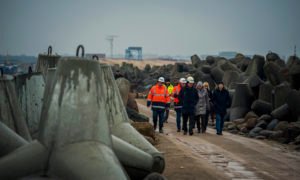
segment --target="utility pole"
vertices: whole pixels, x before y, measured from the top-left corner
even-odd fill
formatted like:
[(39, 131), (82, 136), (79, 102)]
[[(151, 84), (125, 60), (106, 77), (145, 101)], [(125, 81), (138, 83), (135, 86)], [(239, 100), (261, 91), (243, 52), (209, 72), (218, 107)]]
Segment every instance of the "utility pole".
[(117, 35), (110, 35), (106, 37), (106, 40), (109, 41), (110, 45), (110, 53), (112, 59), (113, 57), (113, 49), (114, 45), (113, 42), (114, 44), (114, 39), (118, 37)]
[(294, 56), (295, 58), (297, 54), (296, 53), (296, 44), (294, 47)]

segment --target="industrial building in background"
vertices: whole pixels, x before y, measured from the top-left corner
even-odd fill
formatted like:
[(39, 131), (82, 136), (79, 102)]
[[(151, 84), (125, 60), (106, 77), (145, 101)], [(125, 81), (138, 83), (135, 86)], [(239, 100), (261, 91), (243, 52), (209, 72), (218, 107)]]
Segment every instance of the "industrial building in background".
[(143, 47), (128, 47), (125, 51), (125, 59), (143, 60), (141, 59), (143, 59), (142, 48)]

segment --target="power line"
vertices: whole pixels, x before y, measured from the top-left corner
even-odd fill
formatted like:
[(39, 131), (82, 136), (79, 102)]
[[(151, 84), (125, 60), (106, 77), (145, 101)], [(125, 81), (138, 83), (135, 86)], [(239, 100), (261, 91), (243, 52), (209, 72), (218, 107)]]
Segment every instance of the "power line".
[(108, 35), (106, 38), (106, 40), (108, 40), (110, 44), (110, 53), (112, 59), (113, 57), (113, 53), (114, 43), (114, 39), (118, 37), (117, 35)]

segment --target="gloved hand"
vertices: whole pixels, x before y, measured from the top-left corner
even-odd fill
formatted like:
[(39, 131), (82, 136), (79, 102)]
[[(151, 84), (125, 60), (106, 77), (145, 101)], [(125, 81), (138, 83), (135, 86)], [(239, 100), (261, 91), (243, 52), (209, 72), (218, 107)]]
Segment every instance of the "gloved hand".
[(151, 101), (147, 101), (147, 107), (150, 107), (151, 103)]

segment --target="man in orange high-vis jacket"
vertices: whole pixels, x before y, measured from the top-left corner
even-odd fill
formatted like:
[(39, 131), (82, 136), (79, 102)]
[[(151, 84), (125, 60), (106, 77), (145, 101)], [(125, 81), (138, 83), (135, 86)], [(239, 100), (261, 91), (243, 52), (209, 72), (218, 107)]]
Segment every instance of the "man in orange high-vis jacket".
[(147, 107), (149, 107), (152, 105), (153, 116), (153, 120), (154, 128), (156, 131), (158, 118), (159, 118), (159, 132), (162, 133), (163, 133), (163, 129), (164, 115), (165, 109), (170, 107), (170, 100), (167, 88), (163, 84), (165, 81), (163, 77), (160, 77), (158, 80), (157, 84), (152, 87), (149, 92), (147, 100)]
[(177, 128), (177, 132), (180, 132), (181, 130), (181, 124), (182, 108), (182, 101), (181, 103), (178, 97), (179, 94), (182, 88), (184, 88), (186, 85), (186, 79), (184, 78), (180, 78), (178, 85), (174, 87), (172, 95), (174, 99), (174, 109), (176, 112), (176, 120)]

